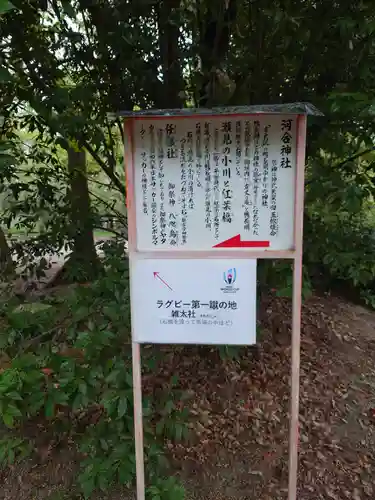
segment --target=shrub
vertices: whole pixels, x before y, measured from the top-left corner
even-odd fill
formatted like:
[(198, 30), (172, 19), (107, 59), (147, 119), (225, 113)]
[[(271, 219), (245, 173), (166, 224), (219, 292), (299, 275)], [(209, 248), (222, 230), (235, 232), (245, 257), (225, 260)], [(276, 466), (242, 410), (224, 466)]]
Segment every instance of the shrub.
[[(70, 429), (82, 460), (77, 480), (86, 499), (97, 489), (105, 490), (117, 484), (131, 486), (135, 476), (133, 400), (130, 343), (130, 323), (128, 263), (121, 246), (107, 245), (105, 262), (106, 274), (92, 285), (75, 289), (70, 295), (48, 301), (38, 307), (39, 320), (26, 308), (3, 310), (3, 319), (7, 321), (3, 336), (8, 363), (0, 371), (0, 414), (4, 424), (11, 428), (17, 427), (35, 417), (44, 418), (46, 426)], [(162, 446), (164, 437), (180, 440), (187, 437), (186, 412), (178, 410), (178, 402), (182, 395), (174, 388), (177, 380), (173, 380), (169, 389), (156, 400), (144, 399), (144, 430), (149, 492), (149, 498), (165, 500), (172, 498), (183, 498), (183, 490), (175, 479), (160, 480), (168, 469)], [(0, 455), (12, 459), (21, 443), (17, 441), (13, 448), (9, 441), (3, 452), (0, 444)]]

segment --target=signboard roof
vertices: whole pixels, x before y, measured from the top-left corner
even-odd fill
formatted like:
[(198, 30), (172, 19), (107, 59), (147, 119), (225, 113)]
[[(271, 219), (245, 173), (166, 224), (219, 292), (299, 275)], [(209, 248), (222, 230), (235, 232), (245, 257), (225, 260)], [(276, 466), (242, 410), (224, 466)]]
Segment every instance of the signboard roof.
[(207, 115), (254, 114), (291, 114), (317, 116), (324, 116), (324, 114), (320, 111), (311, 103), (296, 102), (292, 103), (265, 105), (231, 106), (211, 108), (194, 108), (172, 109), (154, 109), (135, 111), (123, 111), (116, 113), (116, 116), (129, 117), (135, 118), (140, 117), (175, 116), (189, 117), (195, 115)]

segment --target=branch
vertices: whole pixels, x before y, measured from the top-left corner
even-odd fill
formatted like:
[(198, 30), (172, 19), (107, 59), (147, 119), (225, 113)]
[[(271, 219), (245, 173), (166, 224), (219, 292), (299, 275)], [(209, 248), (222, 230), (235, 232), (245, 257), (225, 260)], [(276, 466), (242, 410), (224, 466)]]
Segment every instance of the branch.
[[(338, 169), (342, 167), (347, 163), (355, 160), (373, 151), (375, 151), (375, 146), (372, 147), (367, 149), (363, 151), (358, 152), (342, 161), (336, 164), (333, 168), (334, 170)], [(317, 178), (313, 178), (306, 182), (305, 183), (305, 187), (319, 179)]]
[[(112, 181), (114, 185), (120, 193), (124, 194), (125, 190), (124, 186), (111, 167), (106, 164), (94, 150), (86, 140), (82, 141), (82, 146), (85, 147), (90, 154), (102, 169), (108, 176)], [(28, 61), (24, 61), (28, 69), (30, 74), (30, 78), (34, 81), (36, 87), (45, 91), (49, 96), (49, 90), (42, 80), (35, 72)], [(61, 132), (61, 130), (57, 130), (56, 123), (53, 127), (49, 122), (45, 115), (43, 118), (50, 130), (54, 132), (59, 132), (62, 136), (66, 135)], [(38, 116), (40, 120), (40, 115), (38, 112)], [(33, 106), (32, 102), (29, 103)]]
[(124, 238), (126, 239), (128, 238), (127, 229), (126, 227), (126, 234), (122, 234), (117, 231), (113, 230), (113, 229), (95, 225), (93, 230), (97, 229), (105, 231), (111, 233), (120, 238)]
[(113, 183), (114, 185), (121, 194), (125, 194), (125, 188), (121, 181), (117, 176), (113, 170), (106, 164), (94, 150), (91, 145), (86, 142), (88, 141), (83, 141), (81, 146), (85, 147), (90, 154), (102, 169), (106, 173)]
[(119, 219), (124, 222), (124, 225), (126, 228), (127, 224), (127, 217), (117, 210), (107, 202), (104, 200), (99, 196), (93, 192), (89, 190), (90, 195), (91, 195), (102, 203), (111, 211), (116, 214)]
[(118, 118), (116, 118), (116, 123), (119, 129), (122, 140), (123, 145), (124, 144), (125, 138), (124, 139), (124, 134), (123, 125), (120, 119)]
[(114, 170), (116, 163), (116, 154), (114, 149), (115, 143), (112, 132), (110, 123), (109, 123), (107, 118), (106, 122), (106, 126), (108, 131), (109, 137), (109, 143), (110, 147), (106, 149), (108, 159), (110, 162), (112, 170)]
[(341, 162), (337, 164), (334, 168), (339, 168), (343, 166), (348, 162), (356, 160), (358, 158), (375, 150), (375, 146), (372, 147), (367, 149), (363, 151), (357, 153), (348, 158)]
[(95, 179), (94, 179), (88, 175), (87, 178), (88, 182), (91, 182), (97, 184), (106, 188), (110, 189), (112, 188), (111, 184), (107, 184), (103, 182), (99, 181)]

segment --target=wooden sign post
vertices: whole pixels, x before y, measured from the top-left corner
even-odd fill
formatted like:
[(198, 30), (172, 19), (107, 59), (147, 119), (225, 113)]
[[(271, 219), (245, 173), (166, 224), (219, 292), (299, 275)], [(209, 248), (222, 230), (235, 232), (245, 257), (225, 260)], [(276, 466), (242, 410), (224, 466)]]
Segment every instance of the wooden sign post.
[(296, 500), (298, 460), (298, 432), (301, 312), (304, 173), (307, 114), (322, 114), (311, 105), (298, 103), (278, 106), (227, 108), (212, 110), (171, 110), (136, 112), (125, 115), (125, 155), (126, 163), (132, 329), (135, 438), (137, 477), (137, 500), (145, 500), (140, 343), (174, 343), (250, 345), (256, 343), (256, 258), (293, 259), (293, 294), (289, 477), (289, 500)]

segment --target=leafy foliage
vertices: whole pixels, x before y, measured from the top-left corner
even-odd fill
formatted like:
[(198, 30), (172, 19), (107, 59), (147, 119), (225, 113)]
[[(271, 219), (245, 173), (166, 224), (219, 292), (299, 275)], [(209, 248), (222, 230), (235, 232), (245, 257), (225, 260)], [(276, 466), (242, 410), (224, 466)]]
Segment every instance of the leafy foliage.
[[(13, 270), (13, 256), (21, 273), (40, 275), (47, 267), (46, 252), (56, 253), (65, 248), (79, 253), (70, 271), (73, 278), (79, 275), (76, 265), (87, 257), (84, 247), (94, 256), (92, 229), (103, 228), (103, 220), (110, 221), (107, 228), (120, 238), (127, 236), (127, 220), (123, 166), (122, 121), (114, 114), (120, 110), (175, 107), (311, 101), (326, 114), (323, 119), (309, 121), (306, 179), (304, 298), (308, 297), (315, 285), (350, 287), (369, 305), (375, 307), (374, 228), (374, 120), (375, 78), (373, 70), (375, 17), (372, 1), (351, 2), (301, 1), (203, 0), (199, 2), (164, 0), (125, 1), (77, 0), (0, 0), (0, 202), (1, 224), (12, 236), (8, 249), (5, 232), (0, 251), (2, 266)], [(40, 308), (8, 301), (1, 306), (3, 363), (0, 375), (0, 413), (6, 426), (18, 428), (30, 419), (47, 418), (51, 427), (73, 421), (78, 436), (80, 423), (86, 428), (76, 447), (83, 457), (79, 481), (87, 497), (95, 489), (105, 489), (117, 482), (129, 484), (134, 476), (134, 453), (132, 441), (132, 392), (129, 353), (126, 348), (130, 331), (127, 260), (119, 249), (108, 245), (103, 269), (98, 280), (63, 297), (45, 299)], [(162, 439), (186, 439), (185, 414), (171, 380), (170, 392), (144, 401), (148, 469), (153, 482), (147, 493), (152, 500), (183, 497), (183, 491), (173, 479), (164, 479), (164, 457), (160, 445)], [(275, 290), (277, 295), (291, 297), (292, 272), (289, 263), (264, 262), (259, 265), (260, 291)], [(78, 183), (67, 152), (86, 152), (88, 161), (80, 166)], [(236, 358), (240, 350), (223, 346), (219, 351), (221, 358)], [(83, 227), (87, 239), (77, 252), (79, 235)], [(4, 443), (5, 457), (12, 458), (12, 445)], [(152, 371), (156, 358), (147, 360), (145, 369)], [(87, 194), (83, 211), (78, 204), (83, 192)]]
[(8, 0), (1, 0), (0, 3), (0, 15), (1, 15), (9, 11), (14, 8), (14, 5)]
[[(6, 305), (3, 309), (3, 318), (7, 320), (7, 327), (3, 335), (8, 339), (5, 344), (8, 361), (0, 374), (0, 413), (3, 423), (11, 428), (18, 427), (31, 419), (40, 418), (65, 431), (73, 424), (78, 453), (82, 456), (80, 473), (77, 479), (87, 499), (95, 489), (106, 490), (114, 484), (132, 485), (135, 473), (133, 426), (133, 396), (130, 352), (128, 348), (130, 327), (127, 259), (123, 256), (123, 245), (107, 244), (105, 263), (107, 274), (89, 287), (80, 288), (67, 297), (50, 299), (34, 308)], [(179, 440), (187, 437), (186, 421), (188, 414), (178, 408), (182, 395), (172, 389), (174, 380), (167, 393), (162, 392), (155, 401), (145, 400), (144, 405), (146, 445), (150, 478), (159, 477), (166, 467), (166, 461), (161, 447), (162, 441), (158, 436)], [(150, 494), (165, 499), (174, 491), (181, 496), (181, 488), (169, 480), (165, 483), (158, 480)], [(21, 442), (3, 442), (4, 457), (12, 458)], [(56, 315), (57, 306), (61, 315)], [(82, 427), (86, 431), (80, 436)]]
[(28, 456), (31, 452), (30, 444), (23, 439), (18, 437), (7, 437), (0, 440), (0, 466), (8, 465), (6, 466), (12, 465)]
[(162, 478), (157, 479), (154, 485), (147, 489), (147, 493), (149, 500), (184, 500), (185, 496), (185, 492), (181, 485), (177, 482), (175, 478), (170, 477), (166, 479)]
[[(324, 259), (326, 271), (336, 280), (338, 271), (330, 263), (338, 263), (346, 281), (357, 273), (340, 264), (348, 242), (340, 236), (340, 221), (349, 213), (359, 220), (368, 206), (374, 203), (373, 137), (374, 133), (374, 78), (370, 63), (375, 56), (372, 38), (375, 22), (372, 3), (367, 1), (354, 5), (346, 1), (335, 4), (319, 1), (312, 3), (299, 1), (286, 7), (282, 2), (252, 2), (245, 0), (186, 2), (113, 2), (105, 6), (98, 0), (89, 3), (78, 0), (48, 2), (14, 2), (15, 8), (2, 15), (0, 23), (1, 45), (2, 105), (5, 121), (2, 133), (13, 142), (20, 129), (34, 135), (35, 145), (27, 156), (27, 182), (11, 164), (0, 174), (9, 173), (3, 188), (14, 200), (4, 209), (5, 221), (32, 230), (43, 217), (44, 231), (32, 245), (18, 245), (17, 250), (26, 254), (37, 247), (39, 256), (47, 249), (69, 244), (72, 232), (66, 186), (67, 182), (66, 167), (59, 151), (73, 145), (86, 150), (94, 163), (88, 177), (105, 187), (100, 193), (91, 189), (91, 196), (101, 198), (91, 216), (98, 222), (104, 211), (121, 220), (122, 232), (126, 233), (126, 211), (122, 211), (124, 191), (121, 145), (121, 122), (108, 113), (123, 109), (222, 104), (268, 103), (311, 100), (325, 112), (325, 118), (309, 123), (306, 203), (307, 207), (305, 252), (309, 265), (308, 274), (316, 275), (316, 264)], [(364, 267), (352, 284), (360, 283), (363, 275), (371, 271), (366, 247)], [(327, 21), (323, 30), (316, 30), (316, 26), (323, 18)], [(351, 254), (362, 251), (364, 242), (359, 243)], [(327, 227), (332, 234), (332, 244), (326, 241)], [(104, 190), (111, 190), (110, 201), (102, 196)], [(332, 222), (332, 213), (337, 213), (337, 222)], [(118, 195), (120, 205), (111, 202)], [(248, 46), (255, 48), (249, 55)], [(330, 257), (324, 256), (329, 247)]]

